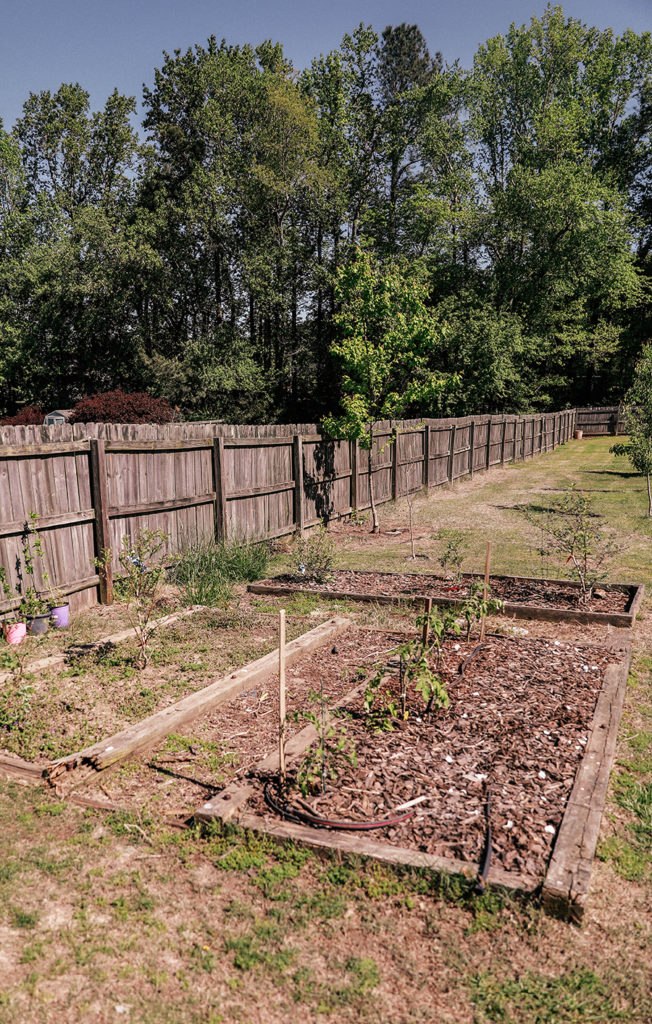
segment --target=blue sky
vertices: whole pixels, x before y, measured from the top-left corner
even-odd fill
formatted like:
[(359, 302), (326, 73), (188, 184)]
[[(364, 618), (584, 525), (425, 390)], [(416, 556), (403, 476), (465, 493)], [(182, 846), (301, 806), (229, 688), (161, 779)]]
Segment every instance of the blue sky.
[[(227, 0), (2, 0), (2, 27), (0, 31), (0, 114), (6, 129), (12, 125), (30, 91), (54, 90), (64, 81), (77, 81), (90, 92), (93, 108), (100, 107), (114, 87), (141, 100), (143, 82), (150, 84), (163, 50), (185, 49), (213, 34), (232, 43), (259, 42), (268, 37), (282, 42), (288, 55), (298, 68), (306, 66), (313, 56), (337, 46), (343, 35), (363, 20), (381, 31), (387, 24), (418, 23), (432, 52), (440, 50), (445, 60), (469, 66), (478, 44), (492, 36), (506, 31), (512, 21), (522, 24), (545, 9), (544, 0), (423, 0)], [(628, 27), (637, 32), (652, 30), (652, 0), (575, 0), (563, 5), (566, 14), (602, 28), (610, 26), (619, 35)]]

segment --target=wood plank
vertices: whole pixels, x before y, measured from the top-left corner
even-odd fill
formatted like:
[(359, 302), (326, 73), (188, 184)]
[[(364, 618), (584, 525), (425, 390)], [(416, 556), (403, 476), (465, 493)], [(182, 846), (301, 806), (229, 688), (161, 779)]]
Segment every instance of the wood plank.
[[(240, 693), (273, 675), (278, 665), (278, 648), (263, 657), (224, 677), (118, 733), (75, 754), (57, 760), (48, 765), (47, 776), (50, 782), (58, 787), (76, 784), (81, 776), (103, 770), (155, 744), (169, 734), (236, 696)], [(286, 665), (291, 665), (305, 654), (320, 647), (351, 625), (351, 620), (342, 616), (335, 616), (289, 643), (286, 648)]]
[[(226, 493), (226, 500), (238, 500), (273, 494), (285, 491), (294, 491), (297, 482), (293, 479), (274, 484), (267, 484), (259, 486), (251, 486), (235, 491), (230, 491)], [(344, 474), (348, 476), (351, 474)]]
[[(468, 862), (439, 856), (412, 849), (392, 845), (357, 834), (349, 834), (295, 824), (281, 820), (271, 821), (246, 811), (239, 817), (239, 824), (242, 828), (281, 840), (304, 844), (318, 851), (357, 856), (375, 861), (390, 867), (404, 866), (419, 870), (427, 870), (436, 874), (460, 876), (472, 882), (477, 876), (477, 868)], [(496, 866), (491, 866), (488, 876), (488, 883), (516, 893), (530, 894), (536, 891), (540, 884), (540, 879), (508, 872)]]
[(214, 491), (189, 497), (165, 500), (143, 502), (127, 505), (114, 505), (108, 507), (108, 518), (121, 518), (131, 516), (138, 516), (193, 507), (204, 504), (213, 504), (216, 496)]
[[(38, 523), (39, 532), (66, 525), (70, 525), (93, 521), (95, 517), (95, 511), (91, 508), (73, 512), (40, 516)], [(11, 536), (21, 536), (24, 530), (26, 520), (3, 523), (0, 527), (0, 537)]]
[(596, 706), (586, 747), (557, 836), (542, 891), (543, 904), (547, 912), (578, 923), (584, 914), (589, 889), (592, 867), (607, 793), (609, 778), (616, 750), (617, 737), (625, 696), (632, 650), (630, 645), (625, 645), (623, 660), (607, 667)]
[(89, 452), (90, 441), (69, 441), (60, 443), (0, 445), (0, 459), (35, 457), (44, 457), (71, 454), (78, 452)]
[(182, 450), (207, 449), (212, 448), (212, 439), (191, 439), (175, 440), (167, 437), (166, 439), (147, 440), (125, 439), (106, 442), (106, 451), (110, 453), (124, 453), (173, 452)]
[(212, 457), (213, 479), (215, 491), (214, 520), (216, 541), (225, 542), (227, 533), (227, 512), (224, 445), (224, 439), (221, 437), (214, 439), (212, 447)]
[(0, 753), (0, 776), (11, 780), (33, 785), (40, 784), (43, 780), (45, 771), (45, 767), (42, 765), (30, 763), (17, 756), (7, 753)]
[(350, 441), (351, 486), (350, 497), (350, 502), (352, 510), (357, 510), (359, 501), (359, 440)]

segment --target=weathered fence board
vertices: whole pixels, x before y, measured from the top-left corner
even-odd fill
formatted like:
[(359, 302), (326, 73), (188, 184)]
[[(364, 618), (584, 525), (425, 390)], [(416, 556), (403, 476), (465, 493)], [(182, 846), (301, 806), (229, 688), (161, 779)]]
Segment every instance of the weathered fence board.
[(625, 433), (626, 429), (622, 408), (617, 406), (599, 408), (593, 407), (577, 408), (575, 427), (582, 430), (584, 434), (588, 436), (615, 435)]
[[(20, 563), (24, 526), (31, 510), (39, 513), (47, 568), (53, 585), (71, 594), (72, 609), (111, 598), (111, 579), (98, 578), (93, 561), (104, 547), (113, 550), (113, 574), (118, 570), (117, 557), (124, 536), (133, 538), (139, 529), (162, 529), (168, 536), (168, 555), (197, 537), (259, 540), (278, 537), (370, 505), (370, 478), (377, 504), (429, 487), (435, 487), (500, 464), (546, 452), (569, 438), (576, 423), (574, 411), (537, 416), (487, 416), (377, 423), (372, 454), (353, 442), (324, 440), (315, 424), (240, 426), (213, 422), (154, 425), (84, 424), (29, 427), (0, 427), (0, 564), (5, 566), (11, 585), (17, 587), (16, 565)], [(34, 584), (41, 589), (43, 581), (38, 564)], [(17, 603), (2, 600), (0, 613)]]

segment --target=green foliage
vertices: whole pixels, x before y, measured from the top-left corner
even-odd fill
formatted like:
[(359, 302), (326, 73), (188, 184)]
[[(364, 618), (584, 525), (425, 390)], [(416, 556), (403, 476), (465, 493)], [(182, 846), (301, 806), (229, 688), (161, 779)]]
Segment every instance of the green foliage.
[(335, 560), (335, 543), (326, 526), (322, 523), (308, 534), (298, 536), (295, 543), (294, 556), (298, 574), (302, 577), (306, 577), (321, 583), (327, 580)]
[(326, 791), (326, 780), (335, 781), (344, 767), (357, 765), (357, 756), (354, 742), (348, 735), (345, 721), (330, 712), (323, 694), (311, 691), (308, 697), (309, 702), (320, 705), (316, 711), (309, 707), (293, 712), (293, 721), (312, 724), (317, 733), (317, 742), (309, 748), (298, 769), (296, 780), (303, 795)]
[[(372, 418), (450, 411), (525, 410), (619, 398), (641, 344), (650, 337), (649, 286), (652, 227), (649, 75), (652, 64), (651, 34), (600, 30), (552, 7), (479, 46), (469, 73), (431, 53), (417, 25), (389, 25), (380, 33), (362, 23), (302, 72), (295, 71), (279, 43), (233, 46), (211, 37), (202, 45), (166, 53), (144, 92), (143, 143), (131, 124), (137, 100), (114, 91), (98, 109), (91, 110), (88, 92), (76, 83), (30, 94), (11, 133), (0, 128), (0, 415), (36, 401), (43, 407), (70, 407), (89, 391), (151, 389), (187, 417), (259, 422), (281, 415), (288, 421), (327, 416), (363, 440)], [(454, 392), (440, 384), (458, 374), (463, 382)]]
[(168, 542), (168, 536), (163, 530), (139, 530), (134, 537), (124, 536), (118, 558), (122, 573), (115, 585), (115, 593), (117, 598), (126, 604), (128, 617), (135, 631), (138, 648), (136, 667), (142, 669), (146, 667), (148, 658), (148, 644), (152, 634), (151, 619), (156, 607), (166, 575), (165, 567), (158, 558)]
[(586, 606), (590, 600), (594, 589), (607, 575), (609, 561), (620, 548), (614, 537), (601, 525), (599, 517), (593, 512), (590, 497), (572, 488), (551, 502), (548, 510), (528, 506), (523, 510), (527, 520), (548, 539), (551, 551), (562, 559), (561, 572), (565, 572), (579, 583), (578, 602), (579, 606)]
[(619, 1010), (612, 1000), (608, 985), (589, 968), (575, 968), (556, 977), (530, 971), (515, 979), (501, 978), (487, 971), (473, 977), (472, 998), (479, 1012), (478, 1022), (503, 1022), (507, 1024), (529, 1024), (532, 1020), (544, 1024), (578, 1024), (589, 1021), (599, 1024), (610, 1024), (615, 1021), (632, 1019), (628, 1012)]
[(650, 476), (652, 472), (652, 344), (646, 344), (635, 368), (633, 382), (625, 398), (626, 405), (624, 411), (628, 441), (614, 444), (609, 450), (614, 454), (627, 457), (635, 470), (646, 476), (648, 495), (648, 517), (652, 516), (652, 490), (650, 484)]
[(266, 577), (270, 550), (266, 543), (240, 542), (225, 542), (217, 543), (211, 538), (199, 538), (188, 544), (175, 558), (170, 578), (183, 589), (186, 603), (206, 605), (212, 607), (226, 605), (232, 596), (234, 583), (249, 582)]

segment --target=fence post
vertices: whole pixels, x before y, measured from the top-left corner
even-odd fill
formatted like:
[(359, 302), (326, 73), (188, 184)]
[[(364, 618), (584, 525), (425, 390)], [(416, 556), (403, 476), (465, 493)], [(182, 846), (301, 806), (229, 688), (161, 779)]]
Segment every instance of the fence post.
[(514, 418), (513, 443), (512, 461), (516, 463), (517, 457), (517, 438), (518, 418)]
[(490, 467), (490, 453), (491, 441), (492, 425), (492, 421), (490, 418), (487, 422), (487, 440), (486, 463), (486, 470), (488, 471)]
[(213, 463), (213, 482), (215, 494), (214, 511), (214, 526), (215, 538), (218, 543), (226, 540), (226, 491), (224, 469), (224, 440), (221, 436), (213, 439), (212, 459)]
[(469, 467), (469, 471), (471, 478), (474, 476), (474, 462), (475, 440), (475, 421), (472, 419), (470, 426), (470, 444)]
[(426, 489), (427, 492), (431, 487), (430, 476), (430, 448), (431, 434), (430, 425), (426, 423), (424, 430), (424, 462), (422, 479), (423, 481), (423, 485)]
[(543, 453), (544, 449), (544, 419), (543, 415), (540, 416), (539, 431), (539, 454)]
[(295, 485), (295, 522), (296, 530), (301, 537), (304, 529), (303, 479), (303, 442), (302, 435), (294, 435), (293, 440), (293, 470)]
[(504, 466), (505, 460), (505, 448), (506, 430), (506, 426), (507, 420), (504, 416), (502, 426), (501, 449), (501, 466)]
[[(108, 512), (105, 441), (102, 439), (90, 438), (90, 477), (92, 501), (95, 513), (94, 526), (95, 552), (96, 557), (101, 558), (104, 551), (110, 548), (110, 538)], [(104, 571), (100, 571), (100, 580), (99, 584), (100, 600), (101, 604), (111, 604), (113, 600), (113, 587), (112, 566), (110, 561)]]
[(454, 422), (451, 427), (448, 458), (447, 475), (448, 481), (452, 483), (454, 479), (454, 463), (455, 447), (456, 423)]
[(391, 486), (392, 500), (396, 501), (399, 497), (398, 484), (398, 466), (399, 444), (399, 436), (400, 438), (399, 428), (396, 428), (394, 442), (392, 446), (393, 450), (392, 455), (391, 480)]
[(351, 496), (350, 503), (353, 511), (358, 510), (358, 478), (359, 446), (359, 440), (350, 441), (351, 486)]
[(553, 418), (552, 441), (552, 448), (554, 452), (556, 445), (556, 416), (557, 415), (553, 414)]

